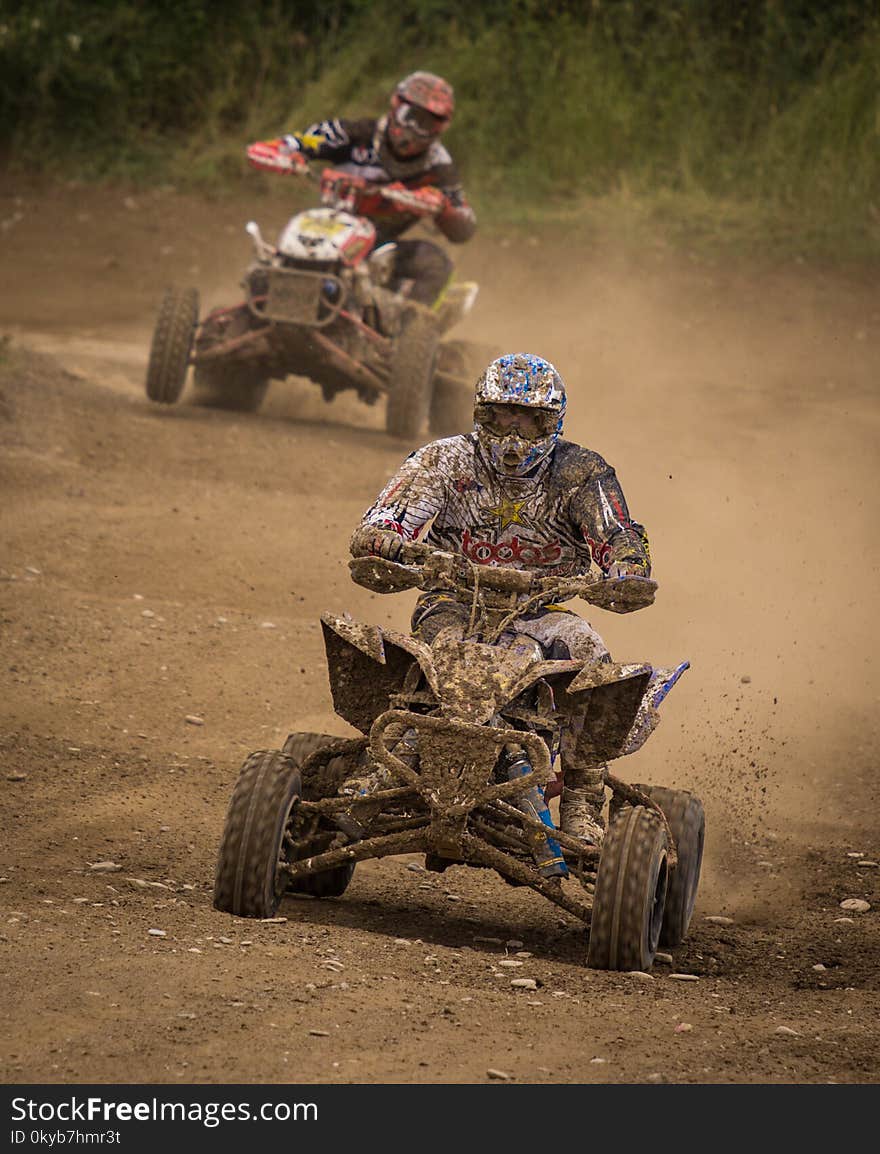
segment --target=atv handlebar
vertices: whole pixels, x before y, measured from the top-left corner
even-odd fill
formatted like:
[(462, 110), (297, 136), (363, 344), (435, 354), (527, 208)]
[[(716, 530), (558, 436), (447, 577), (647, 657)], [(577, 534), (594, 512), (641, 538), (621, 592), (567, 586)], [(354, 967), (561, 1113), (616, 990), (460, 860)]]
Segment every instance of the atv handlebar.
[(319, 178), (310, 170), (302, 169), (303, 174), (312, 179), (320, 179), (322, 202), (330, 206), (352, 211), (356, 210), (358, 198), (375, 196), (422, 216), (435, 216), (443, 211), (443, 203), (430, 204), (418, 196), (415, 190), (394, 187), (369, 181), (358, 175), (331, 168), (324, 168)]
[(615, 612), (631, 612), (653, 603), (657, 584), (648, 578), (636, 576), (608, 578), (585, 575), (572, 577), (544, 576), (534, 571), (474, 564), (455, 554), (434, 550), (416, 541), (404, 545), (401, 564), (373, 556), (357, 558), (349, 563), (352, 578), (359, 584), (378, 592), (395, 592), (410, 588), (432, 589), (445, 588), (468, 600), (482, 590), (524, 598), (532, 609), (578, 597), (591, 604)]
[(256, 142), (246, 148), (247, 158), (252, 167), (283, 175), (297, 175), (320, 183), (323, 203), (337, 208), (354, 210), (359, 196), (377, 196), (404, 209), (423, 216), (435, 216), (443, 211), (443, 203), (430, 204), (416, 194), (414, 190), (395, 188), (369, 181), (358, 175), (325, 166), (319, 177), (312, 168), (310, 162), (315, 159), (287, 144), (283, 137), (276, 140)]

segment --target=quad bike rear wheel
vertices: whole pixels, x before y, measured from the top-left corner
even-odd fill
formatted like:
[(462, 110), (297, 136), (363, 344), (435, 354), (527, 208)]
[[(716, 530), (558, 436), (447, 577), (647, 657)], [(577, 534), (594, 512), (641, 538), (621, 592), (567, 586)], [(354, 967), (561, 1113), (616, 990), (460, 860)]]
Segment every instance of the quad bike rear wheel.
[(146, 377), (146, 392), (149, 399), (160, 404), (173, 404), (178, 401), (184, 388), (191, 353), (199, 316), (199, 293), (193, 288), (182, 290), (170, 286), (165, 293), (153, 333)]
[(445, 437), (470, 431), (473, 425), (475, 385), (481, 374), (500, 353), (494, 346), (481, 342), (457, 339), (443, 341), (439, 346), (429, 416), (429, 431), (436, 436)]
[(193, 382), (193, 399), (195, 404), (220, 409), (244, 412), (257, 412), (264, 400), (271, 381), (260, 365), (244, 361), (234, 362), (207, 361), (195, 363)]
[(625, 806), (619, 810), (609, 826), (602, 848), (597, 874), (590, 927), (587, 963), (591, 968), (619, 971), (648, 970), (652, 966), (659, 942), (668, 882), (666, 832), (657, 814), (643, 806)]
[(469, 431), (473, 424), (474, 392), (474, 385), (450, 378), (444, 375), (436, 375), (434, 381), (429, 414), (429, 432), (437, 437), (447, 437)]
[(285, 888), (284, 876), (279, 873), (286, 828), (292, 809), (301, 796), (300, 772), (296, 762), (279, 750), (265, 750), (252, 753), (243, 764), (230, 801), (216, 866), (213, 902), (216, 909), (241, 917), (266, 918), (275, 915)]
[(386, 430), (392, 436), (410, 440), (419, 436), (429, 417), (437, 356), (439, 329), (435, 317), (426, 309), (418, 309), (407, 318), (395, 343), (391, 358), (386, 415)]
[[(303, 767), (306, 760), (313, 753), (338, 741), (338, 739), (329, 735), (312, 733), (296, 733), (289, 736), (283, 747), (283, 751), (300, 769), (302, 785), (302, 797), (308, 801), (317, 801), (324, 797), (335, 796), (339, 787), (354, 771), (351, 758), (341, 754), (331, 758), (319, 767)], [(351, 862), (320, 873), (308, 875), (288, 882), (287, 892), (310, 894), (318, 898), (342, 896), (354, 875), (355, 864)]]
[(635, 786), (660, 806), (667, 820), (676, 848), (677, 864), (671, 869), (659, 942), (664, 948), (674, 948), (680, 945), (686, 936), (693, 912), (699, 883), (705, 836), (705, 819), (703, 806), (699, 798), (689, 791), (642, 784)]
[(298, 732), (289, 735), (282, 747), (282, 752), (296, 762), (299, 767), (314, 752), (330, 745), (338, 739), (326, 734), (309, 732)]

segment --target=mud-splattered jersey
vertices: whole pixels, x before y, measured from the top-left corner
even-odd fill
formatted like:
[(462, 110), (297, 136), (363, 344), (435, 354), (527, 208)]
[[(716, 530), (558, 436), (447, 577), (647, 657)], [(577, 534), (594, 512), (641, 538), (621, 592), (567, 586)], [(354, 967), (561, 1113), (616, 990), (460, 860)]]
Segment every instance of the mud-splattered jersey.
[[(467, 201), (454, 162), (444, 145), (438, 140), (432, 141), (425, 153), (409, 158), (399, 158), (391, 154), (385, 141), (385, 117), (377, 119), (334, 119), (317, 122), (301, 133), (294, 134), (293, 138), (307, 155), (332, 162), (335, 167), (352, 172), (377, 185), (400, 180), (407, 188), (436, 187), (446, 195), (449, 207), (436, 220), (437, 226), (448, 240), (458, 243), (468, 240), (475, 230), (476, 220), (473, 210)], [(387, 202), (380, 201), (367, 207), (359, 206), (376, 223), (380, 243), (399, 236), (421, 218), (388, 207)]]
[(650, 574), (650, 550), (645, 528), (632, 521), (614, 469), (597, 453), (561, 439), (550, 456), (527, 478), (509, 477), (498, 473), (485, 458), (474, 433), (434, 441), (411, 454), (364, 516), (352, 539), (352, 552), (357, 556), (371, 552), (376, 532), (395, 532), (407, 540), (417, 540), (446, 551), (462, 554), (475, 563), (538, 570), (550, 575), (587, 572), (592, 561), (605, 572), (614, 561), (641, 566), (646, 576)]

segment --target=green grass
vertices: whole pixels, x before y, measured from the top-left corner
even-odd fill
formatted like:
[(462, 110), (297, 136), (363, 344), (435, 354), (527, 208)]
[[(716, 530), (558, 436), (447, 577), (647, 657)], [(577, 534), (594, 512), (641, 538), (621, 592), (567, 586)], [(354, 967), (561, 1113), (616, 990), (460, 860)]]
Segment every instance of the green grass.
[(457, 114), (447, 139), (485, 229), (614, 230), (640, 244), (653, 233), (696, 250), (816, 255), (839, 261), (880, 260), (880, 6), (845, 0), (760, 0), (724, 5), (708, 0), (606, 0), (588, 5), (560, 0), (486, 0), (478, 6), (459, 0), (334, 0), (257, 0), (250, 6), (192, 0), (143, 6), (131, 0), (25, 0), (14, 20), (0, 24), (0, 116), (9, 164), (92, 180), (113, 179), (140, 184), (169, 183), (214, 195), (268, 187), (244, 168), (244, 144), (328, 116), (383, 112), (395, 80), (412, 69), (427, 68), (448, 75), (456, 85)]

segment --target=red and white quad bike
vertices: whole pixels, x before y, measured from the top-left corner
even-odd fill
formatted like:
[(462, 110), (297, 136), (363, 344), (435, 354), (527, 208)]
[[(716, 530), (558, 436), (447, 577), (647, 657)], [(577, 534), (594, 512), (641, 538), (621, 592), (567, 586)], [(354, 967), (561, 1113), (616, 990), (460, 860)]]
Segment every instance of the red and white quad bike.
[(479, 288), (475, 282), (452, 283), (433, 309), (409, 301), (410, 282), (390, 287), (396, 245), (392, 242), (376, 247), (376, 230), (369, 218), (354, 211), (368, 196), (407, 204), (408, 191), (366, 183), (362, 178), (334, 169), (325, 169), (320, 177), (322, 205), (293, 215), (274, 246), (264, 240), (255, 221), (245, 226), (254, 243), (255, 259), (241, 280), (246, 299), (229, 307), (215, 308), (200, 320), (198, 290), (167, 288), (153, 333), (146, 380), (147, 397), (160, 404), (174, 404), (182, 396), (190, 365), (193, 369), (194, 400), (198, 403), (251, 412), (258, 410), (272, 379), (283, 380), (290, 374), (314, 380), (328, 402), (342, 390), (352, 389), (370, 406), (383, 396), (387, 398), (386, 430), (393, 436), (414, 440), (427, 428), (437, 437), (467, 431), (472, 424), (474, 382), (497, 351), (476, 342), (444, 339), (446, 333), (472, 309)]

